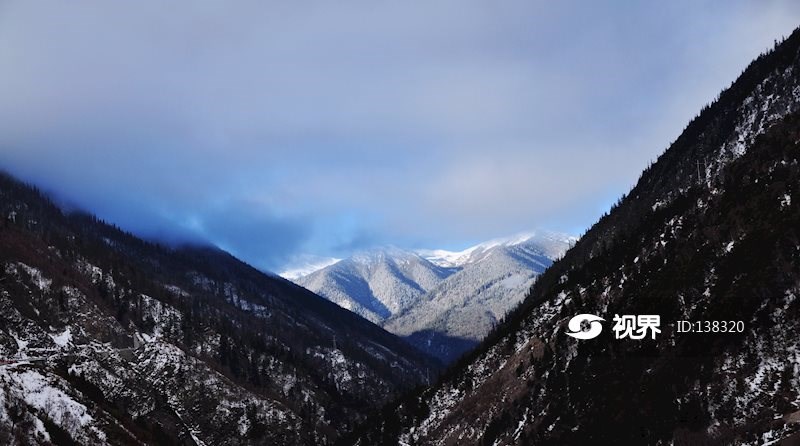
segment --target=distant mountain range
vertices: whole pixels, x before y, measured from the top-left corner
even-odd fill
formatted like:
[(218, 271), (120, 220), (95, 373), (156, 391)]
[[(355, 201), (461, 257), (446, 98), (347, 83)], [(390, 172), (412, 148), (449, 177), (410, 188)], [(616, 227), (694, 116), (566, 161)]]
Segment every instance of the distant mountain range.
[(575, 238), (566, 235), (547, 232), (533, 232), (509, 238), (492, 240), (458, 252), (443, 250), (406, 250), (394, 247), (378, 248), (361, 252), (294, 280), (299, 284), (339, 305), (383, 326), (388, 330), (404, 337), (416, 346), (446, 362), (450, 362), (478, 343), (505, 314), (524, 298), (535, 278), (568, 248)]

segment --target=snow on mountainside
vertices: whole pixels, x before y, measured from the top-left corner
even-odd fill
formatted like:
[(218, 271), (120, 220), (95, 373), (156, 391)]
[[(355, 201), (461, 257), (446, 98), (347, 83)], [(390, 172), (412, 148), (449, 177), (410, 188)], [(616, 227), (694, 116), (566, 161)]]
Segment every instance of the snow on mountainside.
[(551, 258), (555, 258), (564, 253), (564, 245), (574, 244), (577, 238), (569, 235), (550, 232), (529, 232), (506, 238), (501, 238), (488, 241), (457, 252), (438, 249), (432, 250), (416, 250), (418, 254), (435, 264), (445, 267), (459, 267), (478, 261), (495, 248), (506, 248), (536, 242), (542, 251)]
[(524, 298), (534, 281), (553, 261), (561, 256), (575, 239), (564, 235), (548, 233), (531, 233), (506, 239), (493, 240), (437, 260), (443, 264), (459, 265), (461, 269), (444, 280), (418, 303), (406, 311), (394, 315), (383, 324), (386, 329), (411, 341), (415, 346), (447, 362), (451, 362), (475, 345), (513, 308)]
[(340, 258), (313, 256), (306, 255), (294, 260), (278, 274), (279, 276), (289, 280), (295, 280), (313, 273), (319, 270), (334, 264), (341, 260)]
[(296, 280), (301, 285), (356, 313), (382, 325), (391, 332), (405, 337), (418, 348), (448, 363), (475, 345), (512, 308), (524, 297), (536, 277), (555, 259), (561, 256), (575, 239), (566, 235), (547, 232), (534, 232), (482, 243), (459, 252), (440, 250), (419, 250), (414, 252), (391, 247), (365, 251)]
[[(793, 204), (800, 188), (800, 32), (798, 28), (788, 39), (754, 61), (733, 84), (699, 114), (661, 156), (643, 172), (635, 187), (606, 214), (558, 261), (536, 280), (529, 297), (475, 350), (434, 385), (387, 408), (359, 433), (354, 444), (565, 445), (605, 444), (714, 445), (791, 445), (800, 442), (800, 339), (800, 207)], [(617, 315), (660, 315), (660, 334), (649, 339), (616, 338), (610, 319)], [(578, 340), (566, 335), (570, 319), (579, 314), (591, 314), (606, 318), (601, 334), (592, 340)], [(710, 321), (704, 332), (682, 333), (676, 321)], [(714, 329), (712, 321), (740, 321), (742, 330), (731, 332)]]
[(167, 248), (141, 240), (85, 214), (65, 214), (36, 190), (0, 173), (0, 444), (226, 444), (331, 444), (370, 412), (437, 373), (440, 364), (385, 330), (286, 280), (259, 272), (219, 249), (198, 247)]
[(351, 257), (296, 280), (297, 283), (327, 298), (333, 302), (378, 324), (393, 314), (404, 311), (454, 271), (431, 263), (415, 253), (397, 248), (383, 248), (359, 252)]

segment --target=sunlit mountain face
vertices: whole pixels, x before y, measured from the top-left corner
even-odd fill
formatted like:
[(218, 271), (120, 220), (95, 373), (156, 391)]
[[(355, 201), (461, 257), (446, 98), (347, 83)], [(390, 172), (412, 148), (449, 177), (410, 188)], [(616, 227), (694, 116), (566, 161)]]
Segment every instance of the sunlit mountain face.
[(294, 279), (297, 283), (405, 338), (416, 347), (446, 363), (450, 363), (475, 346), (512, 309), (522, 300), (537, 277), (575, 241), (575, 237), (544, 231), (538, 231), (487, 241), (457, 252), (438, 249), (406, 250), (395, 247), (377, 248), (361, 252), (307, 275)]

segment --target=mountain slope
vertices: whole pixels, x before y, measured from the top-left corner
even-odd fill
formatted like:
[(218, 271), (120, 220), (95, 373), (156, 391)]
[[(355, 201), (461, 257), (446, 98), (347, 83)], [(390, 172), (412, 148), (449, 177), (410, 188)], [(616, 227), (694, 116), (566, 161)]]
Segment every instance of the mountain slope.
[(432, 289), (447, 276), (453, 273), (452, 269), (441, 267), (430, 262), (415, 253), (395, 248), (379, 248), (362, 252), (296, 280), (297, 283), (323, 296), (342, 307), (350, 310), (376, 323), (380, 323), (393, 314), (403, 311), (413, 305), (426, 293)]
[(559, 234), (542, 232), (489, 241), (458, 252), (435, 250), (408, 251), (397, 248), (379, 248), (359, 253), (295, 281), (320, 295), (383, 326), (393, 333), (403, 336), (419, 349), (448, 364), (476, 345), (506, 313), (520, 302), (536, 277), (567, 249), (572, 238)]
[(384, 330), (290, 282), (264, 274), (215, 248), (169, 249), (135, 238), (84, 214), (66, 215), (34, 189), (0, 174), (0, 388), (0, 444), (31, 443), (129, 444), (148, 443), (175, 444), (329, 444), (372, 409), (435, 374), (437, 364)]
[(309, 275), (319, 270), (336, 263), (342, 259), (336, 258), (315, 256), (309, 255), (302, 255), (294, 258), (283, 270), (278, 273), (279, 276), (292, 281), (296, 280)]
[[(786, 445), (800, 441), (800, 342), (796, 334), (800, 328), (800, 211), (797, 205), (800, 179), (800, 31), (795, 31), (787, 40), (752, 63), (732, 86), (690, 123), (678, 139), (641, 177), (636, 186), (559, 261), (539, 277), (522, 306), (471, 355), (464, 359), (435, 386), (385, 409), (354, 441), (359, 444), (555, 444), (764, 444), (784, 439)], [(661, 334), (653, 340), (616, 339), (608, 322), (598, 338), (581, 341), (565, 335), (570, 318), (589, 312), (610, 321), (616, 315), (661, 315)], [(743, 321), (743, 331), (733, 333), (679, 333), (675, 324), (679, 321)]]
[(409, 338), (412, 344), (447, 363), (451, 362), (479, 343), (504, 316), (522, 300), (534, 281), (554, 260), (562, 255), (569, 245), (569, 237), (547, 233), (527, 235), (484, 243), (458, 253), (446, 253), (439, 251), (433, 260), (461, 269), (440, 283), (415, 305), (403, 312), (394, 315), (382, 324), (390, 332)]
[(511, 237), (494, 239), (468, 248), (462, 251), (455, 252), (444, 250), (417, 250), (418, 254), (435, 264), (445, 267), (464, 267), (479, 262), (489, 255), (500, 250), (512, 250), (520, 248), (534, 251), (536, 255), (543, 255), (551, 259), (557, 258), (563, 255), (567, 248), (577, 240), (574, 236), (547, 231), (536, 231), (534, 232), (522, 233)]

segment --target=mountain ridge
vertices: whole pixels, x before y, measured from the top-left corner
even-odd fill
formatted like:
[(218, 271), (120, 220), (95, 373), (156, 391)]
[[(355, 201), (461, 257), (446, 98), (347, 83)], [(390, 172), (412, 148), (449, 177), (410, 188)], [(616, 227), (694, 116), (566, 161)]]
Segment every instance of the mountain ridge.
[[(740, 444), (791, 443), (800, 440), (800, 426), (796, 423), (800, 400), (798, 326), (800, 215), (793, 203), (800, 181), (800, 30), (795, 30), (790, 37), (751, 63), (739, 78), (712, 104), (704, 108), (654, 164), (645, 169), (635, 187), (604, 215), (565, 255), (538, 278), (526, 300), (473, 351), (454, 364), (434, 387), (412, 394), (382, 411), (353, 441), (357, 444), (554, 444)], [(609, 318), (616, 314), (658, 314), (663, 321), (658, 339), (641, 342), (615, 339), (608, 325), (596, 339), (581, 341), (565, 335), (568, 321), (580, 313)], [(748, 328), (740, 333), (680, 334), (673, 323), (677, 320), (742, 321)]]
[[(440, 249), (418, 249), (414, 251), (431, 262), (446, 267), (456, 267), (475, 262), (479, 260), (479, 254), (498, 246), (512, 247), (535, 239), (541, 242), (547, 240), (569, 245), (573, 244), (578, 238), (566, 234), (547, 231), (531, 231), (517, 234), (512, 236), (492, 239), (469, 247), (460, 251), (452, 251)], [(555, 258), (563, 254), (563, 250), (559, 247), (548, 253), (551, 257)]]
[(88, 214), (63, 212), (37, 190), (3, 173), (0, 177), (0, 373), (0, 442), (152, 443), (186, 444), (201, 443), (247, 444), (254, 440), (284, 444), (329, 444), (365, 415), (368, 409), (426, 381), (440, 369), (438, 363), (377, 326), (284, 279), (265, 274), (217, 248), (192, 246), (169, 248), (137, 238)]
[(509, 310), (519, 303), (537, 275), (565, 250), (574, 238), (558, 233), (539, 231), (490, 240), (458, 252), (439, 250), (406, 250), (395, 247), (376, 248), (360, 252), (296, 281), (300, 284), (350, 310), (360, 314), (405, 338), (413, 345), (447, 363), (474, 347)]

